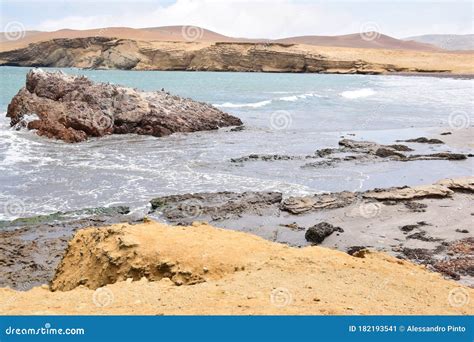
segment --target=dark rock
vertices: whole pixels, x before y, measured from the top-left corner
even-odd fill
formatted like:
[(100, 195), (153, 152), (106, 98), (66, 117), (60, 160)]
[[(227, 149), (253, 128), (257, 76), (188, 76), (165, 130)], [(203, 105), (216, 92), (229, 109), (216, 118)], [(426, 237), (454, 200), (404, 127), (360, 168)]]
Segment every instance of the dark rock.
[(425, 204), (412, 201), (408, 201), (404, 203), (406, 208), (407, 208), (414, 212), (424, 212), (427, 210), (425, 210), (428, 206)]
[[(161, 92), (148, 93), (114, 85), (101, 83), (95, 83), (82, 76), (70, 76), (60, 72), (45, 72), (39, 69), (33, 69), (26, 76), (26, 87), (22, 88), (9, 104), (7, 114), (13, 127), (25, 120), (29, 121), (27, 125), (28, 129), (35, 129), (39, 135), (63, 140), (67, 142), (79, 142), (91, 137), (99, 137), (109, 134), (121, 134), (132, 133), (145, 135), (164, 136), (177, 132), (191, 132), (217, 129), (221, 127), (242, 125), (241, 120), (223, 112), (213, 106)], [(28, 120), (33, 113), (35, 120)]]
[(455, 231), (459, 233), (465, 233), (465, 234), (469, 233), (469, 230), (465, 229), (456, 229)]
[(411, 151), (415, 151), (413, 149), (405, 145), (399, 144), (390, 144), (392, 145), (388, 145), (385, 147), (391, 148), (397, 151), (407, 152)]
[(399, 203), (398, 201), (394, 200), (384, 200), (386, 201), (382, 201), (384, 205), (391, 206), (398, 205)]
[(315, 155), (321, 158), (324, 158), (334, 153), (340, 152), (339, 151), (339, 149), (331, 148), (325, 148), (323, 149), (317, 150), (315, 153)]
[(306, 229), (303, 227), (301, 227), (295, 222), (288, 224), (280, 224), (281, 227), (285, 227), (295, 231), (302, 231)]
[(442, 241), (442, 239), (436, 238), (431, 237), (427, 236), (427, 232), (425, 231), (421, 231), (407, 236), (407, 239), (417, 239), (417, 240), (429, 242)]
[(359, 258), (365, 258), (366, 255), (370, 253), (370, 250), (366, 248), (362, 248), (364, 249), (361, 249), (357, 251), (353, 252), (352, 256)]
[(456, 280), (460, 280), (462, 276), (474, 277), (474, 237), (470, 237), (452, 242), (447, 245), (448, 256), (433, 263), (434, 270), (449, 276)]
[(407, 259), (423, 264), (429, 264), (433, 263), (433, 255), (436, 254), (435, 250), (428, 249), (424, 248), (408, 248), (406, 247), (401, 250), (401, 254)]
[(350, 246), (352, 247), (348, 247), (346, 251), (349, 255), (353, 255), (360, 251), (367, 249), (367, 246)]
[(151, 209), (150, 213), (159, 212), (163, 215), (165, 219), (173, 223), (186, 224), (196, 220), (219, 220), (238, 216), (244, 214), (261, 214), (261, 210), (272, 208), (277, 209), (282, 200), (282, 194), (278, 192), (246, 192), (242, 193), (224, 192), (219, 192), (215, 193), (202, 193), (166, 196), (156, 198), (151, 200)]
[(441, 153), (437, 153), (425, 155), (412, 155), (407, 158), (407, 160), (411, 161), (418, 160), (464, 160), (468, 157), (464, 154), (445, 152), (439, 152)]
[(473, 277), (474, 275), (474, 237), (471, 237), (452, 242), (448, 246), (448, 250), (452, 255), (451, 257), (443, 259), (434, 263), (434, 269), (439, 272), (449, 275), (454, 279), (459, 280), (461, 275)]
[(363, 149), (363, 150), (374, 149), (378, 144), (368, 141), (359, 141), (348, 139), (343, 139), (339, 141), (339, 145), (352, 150)]
[(284, 155), (275, 154), (271, 155), (267, 155), (251, 154), (251, 155), (243, 157), (236, 158), (232, 158), (230, 162), (237, 163), (252, 161), (274, 161), (289, 160), (300, 159), (303, 157)]
[(407, 225), (400, 227), (400, 231), (401, 230), (406, 233), (411, 231), (422, 226), (427, 226), (431, 225), (429, 224), (424, 221), (420, 221), (415, 224), (409, 225)]
[(444, 142), (438, 139), (429, 139), (425, 137), (421, 137), (417, 138), (404, 140), (398, 140), (396, 141), (407, 142), (421, 143), (434, 144), (444, 144)]
[(393, 149), (392, 148), (380, 147), (375, 151), (376, 156), (384, 158), (391, 157), (395, 157), (399, 159), (406, 159), (405, 155), (396, 151)]
[(305, 234), (305, 239), (313, 244), (318, 244), (322, 243), (324, 239), (330, 235), (335, 232), (344, 232), (343, 228), (337, 227), (325, 222), (321, 222), (312, 227), (308, 228), (308, 229)]
[(444, 132), (439, 135), (450, 135), (453, 133), (449, 132)]
[(243, 131), (245, 130), (245, 126), (241, 125), (242, 126), (233, 127), (235, 128), (230, 129), (230, 132), (238, 132)]
[(416, 228), (418, 228), (418, 225), (416, 224), (412, 224), (414, 225), (407, 225), (400, 227), (400, 231), (401, 230), (404, 232), (409, 232), (415, 229)]
[(316, 162), (307, 163), (301, 166), (301, 168), (305, 169), (314, 168), (325, 168), (332, 167), (338, 162), (342, 161), (342, 159), (340, 158), (330, 158), (332, 159), (318, 161)]

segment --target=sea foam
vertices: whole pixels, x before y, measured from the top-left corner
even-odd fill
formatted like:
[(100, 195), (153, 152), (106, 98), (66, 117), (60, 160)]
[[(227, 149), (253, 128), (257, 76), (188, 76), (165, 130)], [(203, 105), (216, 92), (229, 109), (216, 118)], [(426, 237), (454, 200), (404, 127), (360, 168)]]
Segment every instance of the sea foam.
[(373, 95), (377, 93), (372, 89), (370, 88), (363, 88), (361, 89), (353, 90), (349, 91), (345, 91), (339, 94), (343, 97), (349, 99), (354, 99), (368, 97)]
[(257, 108), (265, 106), (271, 103), (273, 101), (271, 100), (267, 100), (258, 102), (250, 103), (234, 103), (228, 102), (221, 104), (212, 104), (216, 107), (225, 108), (245, 108), (243, 107)]

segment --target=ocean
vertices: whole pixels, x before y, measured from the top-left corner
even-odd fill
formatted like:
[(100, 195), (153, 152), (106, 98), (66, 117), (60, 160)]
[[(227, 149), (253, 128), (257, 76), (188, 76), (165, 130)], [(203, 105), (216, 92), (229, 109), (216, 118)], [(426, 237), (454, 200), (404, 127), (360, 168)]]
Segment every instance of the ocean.
[[(363, 190), (381, 187), (430, 183), (442, 178), (473, 175), (473, 159), (458, 162), (440, 161), (393, 162), (344, 164), (323, 168), (303, 168), (305, 161), (299, 160), (233, 163), (229, 160), (253, 154), (309, 155), (321, 148), (336, 147), (341, 137), (391, 143), (397, 140), (429, 135), (435, 129), (451, 131), (474, 123), (472, 115), (474, 106), (474, 80), (428, 77), (255, 73), (178, 72), (60, 69), (65, 73), (85, 75), (94, 81), (115, 83), (148, 91), (164, 89), (174, 94), (210, 103), (244, 120), (245, 130), (231, 133), (228, 128), (216, 131), (174, 135), (162, 138), (132, 135), (114, 135), (77, 144), (69, 144), (36, 136), (33, 131), (11, 129), (5, 114), (9, 102), (24, 84), (26, 74), (30, 68), (0, 66), (0, 203), (18, 201), (24, 204), (21, 217), (102, 206), (126, 205), (137, 211), (146, 212), (148, 201), (153, 197), (171, 194), (201, 192), (270, 190), (283, 192), (285, 196), (310, 194), (323, 191)], [(416, 152), (433, 152), (446, 150), (446, 146), (418, 146)], [(0, 204), (0, 219), (14, 219), (16, 215), (3, 209)]]

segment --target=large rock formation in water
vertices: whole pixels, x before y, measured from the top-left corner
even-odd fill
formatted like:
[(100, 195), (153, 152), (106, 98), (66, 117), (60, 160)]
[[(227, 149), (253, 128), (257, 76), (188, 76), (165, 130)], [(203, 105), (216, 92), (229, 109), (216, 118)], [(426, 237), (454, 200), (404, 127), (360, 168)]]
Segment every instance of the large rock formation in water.
[(71, 142), (79, 142), (91, 137), (99, 137), (110, 134), (121, 134), (132, 133), (157, 136), (165, 136), (177, 132), (190, 132), (217, 129), (221, 127), (241, 125), (241, 120), (223, 112), (208, 104), (171, 95), (165, 91), (145, 92), (110, 84), (95, 83), (83, 76), (72, 76), (59, 72), (46, 72), (39, 69), (33, 69), (27, 74), (25, 87), (21, 89), (8, 106), (7, 117), (11, 118), (11, 125), (22, 125), (30, 129), (35, 129), (39, 135)]

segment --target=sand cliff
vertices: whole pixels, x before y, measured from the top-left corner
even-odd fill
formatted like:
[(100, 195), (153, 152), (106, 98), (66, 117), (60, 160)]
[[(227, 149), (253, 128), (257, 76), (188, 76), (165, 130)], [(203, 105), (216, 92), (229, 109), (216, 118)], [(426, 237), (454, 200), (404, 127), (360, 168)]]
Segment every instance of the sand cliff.
[(67, 39), (63, 38), (34, 43), (19, 49), (0, 52), (0, 65), (56, 67), (71, 67), (104, 69), (218, 71), (268, 72), (376, 74), (397, 72), (410, 73), (431, 73), (474, 74), (474, 65), (470, 54), (439, 52), (354, 48), (319, 46), (287, 43), (223, 42), (185, 42), (147, 41), (101, 37)]

